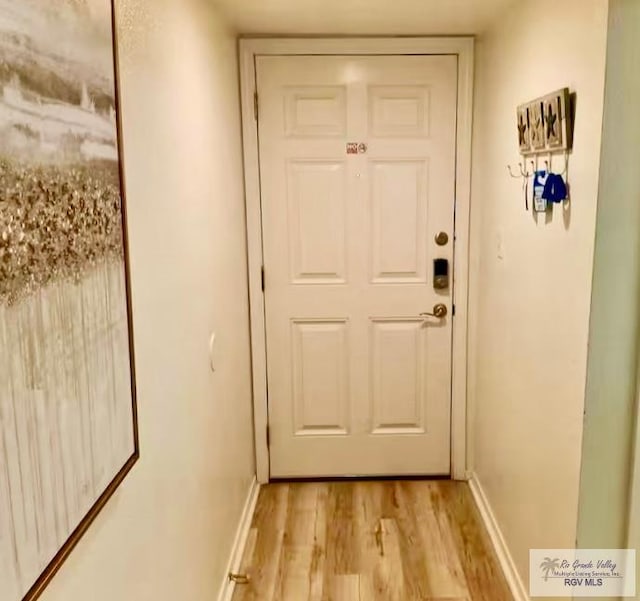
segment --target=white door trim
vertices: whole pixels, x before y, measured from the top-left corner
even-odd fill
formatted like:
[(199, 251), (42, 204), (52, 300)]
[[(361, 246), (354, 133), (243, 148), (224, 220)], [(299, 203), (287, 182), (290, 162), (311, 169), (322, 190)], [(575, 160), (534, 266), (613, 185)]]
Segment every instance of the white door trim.
[(457, 144), (456, 157), (456, 190), (453, 304), (456, 312), (453, 318), (451, 460), (452, 477), (459, 480), (468, 479), (467, 423), (468, 419), (467, 392), (468, 297), (472, 119), (474, 52), (474, 39), (469, 37), (408, 38), (331, 38), (241, 39), (239, 43), (240, 60), (242, 126), (243, 132), (250, 306), (255, 446), (257, 479), (261, 484), (269, 481), (269, 452), (267, 444), (268, 411), (267, 406), (267, 374), (264, 299), (262, 284), (262, 267), (263, 263), (260, 177), (257, 122), (254, 113), (254, 95), (256, 88), (255, 56), (276, 55), (341, 55), (358, 54), (362, 55), (449, 54), (458, 56)]

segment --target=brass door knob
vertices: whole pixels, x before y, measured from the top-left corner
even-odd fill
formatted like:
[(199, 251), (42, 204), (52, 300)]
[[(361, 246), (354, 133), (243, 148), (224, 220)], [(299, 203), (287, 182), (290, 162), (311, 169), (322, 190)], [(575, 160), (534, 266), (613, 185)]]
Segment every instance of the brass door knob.
[(442, 304), (443, 303), (439, 303), (434, 306), (433, 312), (426, 312), (420, 313), (420, 317), (428, 317), (426, 316), (432, 317), (443, 318), (447, 315), (448, 311), (446, 305)]
[(435, 241), (437, 245), (442, 246), (446, 245), (448, 243), (449, 237), (447, 233), (443, 231), (442, 231), (435, 235)]

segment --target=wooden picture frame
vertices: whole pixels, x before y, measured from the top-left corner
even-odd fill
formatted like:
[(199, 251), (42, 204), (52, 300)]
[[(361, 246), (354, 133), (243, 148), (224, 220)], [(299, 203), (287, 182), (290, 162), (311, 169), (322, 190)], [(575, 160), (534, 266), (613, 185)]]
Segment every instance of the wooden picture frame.
[(529, 104), (528, 110), (529, 110), (531, 133), (531, 151), (540, 151), (545, 149), (544, 117), (543, 108), (543, 104), (539, 99)]
[(563, 88), (517, 107), (517, 124), (518, 140), (520, 153), (524, 155), (541, 154), (559, 151), (571, 152), (573, 141), (573, 118), (571, 96), (568, 88)]
[(529, 118), (529, 109), (528, 105), (522, 105), (517, 108), (517, 125), (519, 149), (521, 153), (528, 153), (531, 149), (531, 134)]
[[(122, 144), (115, 9), (112, 0), (98, 0), (91, 5), (64, 0), (49, 8), (44, 3), (15, 1), (20, 20), (6, 19), (0, 27), (0, 42), (8, 58), (0, 71), (0, 110), (10, 117), (0, 129), (0, 260), (0, 321), (0, 377), (0, 386), (11, 381), (11, 386), (0, 390), (0, 465), (6, 465), (0, 472), (0, 598), (4, 601), (33, 601), (38, 598), (140, 457), (139, 450), (128, 235)], [(41, 31), (56, 31), (49, 40)], [(17, 37), (29, 43), (11, 45)]]
[(570, 105), (570, 97), (568, 88), (564, 88), (548, 95), (543, 99), (545, 126), (545, 138), (547, 150), (570, 150), (572, 145), (572, 123)]

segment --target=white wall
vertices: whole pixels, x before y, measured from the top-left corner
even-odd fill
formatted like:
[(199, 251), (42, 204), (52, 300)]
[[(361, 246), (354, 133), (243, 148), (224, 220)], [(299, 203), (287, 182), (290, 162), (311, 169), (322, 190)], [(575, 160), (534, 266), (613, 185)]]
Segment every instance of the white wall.
[[(245, 498), (254, 474), (241, 153), (235, 36), (221, 23), (206, 0), (119, 0), (118, 4), (124, 143), (129, 214), (142, 459), (86, 535), (43, 596), (43, 601), (135, 601), (212, 601), (216, 597)], [(217, 372), (210, 373), (208, 360), (208, 341), (211, 330), (217, 331)]]
[[(600, 188), (598, 206), (586, 402), (585, 428), (580, 500), (579, 545), (586, 548), (614, 548), (626, 546), (628, 506), (637, 375), (640, 292), (640, 175), (637, 158), (640, 141), (640, 70), (640, 3), (636, 0), (612, 0), (610, 4), (608, 49)], [(638, 510), (638, 497), (640, 493), (640, 462), (637, 457), (630, 546), (635, 548), (640, 542), (640, 514)]]
[[(607, 2), (601, 0), (523, 0), (516, 3), (478, 42), (474, 148), (472, 251), (475, 267), (472, 284), (471, 396), (476, 420), (472, 433), (476, 474), (486, 493), (523, 581), (528, 583), (528, 553), (530, 548), (571, 547), (575, 544), (591, 286), (603, 98), (607, 16)], [(515, 121), (516, 106), (566, 85), (578, 94), (574, 149), (570, 162), (571, 206), (566, 209), (557, 205), (547, 218), (525, 211), (520, 181), (509, 177), (505, 165), (519, 162)], [(560, 171), (560, 159), (553, 164)]]

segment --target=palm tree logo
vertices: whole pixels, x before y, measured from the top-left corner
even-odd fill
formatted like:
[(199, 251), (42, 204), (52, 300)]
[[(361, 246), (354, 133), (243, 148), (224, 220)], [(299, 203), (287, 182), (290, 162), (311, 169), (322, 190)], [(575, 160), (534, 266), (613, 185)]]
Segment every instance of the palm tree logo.
[(540, 564), (540, 568), (544, 571), (544, 578), (545, 582), (548, 581), (549, 574), (556, 570), (560, 568), (560, 559), (558, 558), (551, 559), (550, 557), (545, 557), (543, 562)]

